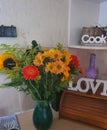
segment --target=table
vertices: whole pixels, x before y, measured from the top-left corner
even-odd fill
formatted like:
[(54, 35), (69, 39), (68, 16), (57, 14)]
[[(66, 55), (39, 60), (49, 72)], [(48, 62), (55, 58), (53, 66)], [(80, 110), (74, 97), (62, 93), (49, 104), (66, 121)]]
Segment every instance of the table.
[[(56, 114), (56, 116), (54, 111), (53, 113), (54, 113), (54, 116), (55, 114), (53, 121), (52, 125), (50, 129), (51, 130), (104, 130), (102, 129), (101, 129), (87, 125), (79, 122), (77, 122), (70, 120), (63, 119), (59, 119), (58, 114), (57, 112)], [(18, 119), (21, 129), (22, 130), (36, 130), (33, 125), (32, 120), (32, 111), (28, 111), (26, 112), (22, 112), (24, 113), (17, 114)]]

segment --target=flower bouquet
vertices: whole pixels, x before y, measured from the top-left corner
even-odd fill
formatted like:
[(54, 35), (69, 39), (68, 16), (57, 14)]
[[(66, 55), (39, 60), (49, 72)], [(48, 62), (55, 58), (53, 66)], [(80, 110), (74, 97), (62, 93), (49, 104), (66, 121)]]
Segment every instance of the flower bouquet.
[(1, 44), (0, 47), (3, 51), (0, 55), (0, 73), (6, 74), (6, 79), (8, 79), (8, 82), (1, 84), (0, 87), (13, 87), (19, 90), (31, 95), (32, 99), (36, 101), (36, 106), (33, 113), (33, 120), (34, 126), (39, 130), (43, 130), (41, 129), (47, 130), (49, 129), (52, 123), (53, 117), (51, 109), (49, 103), (56, 100), (53, 99), (56, 99), (56, 94), (61, 92), (66, 89), (67, 89), (69, 81), (73, 80), (73, 76), (78, 74), (81, 73), (82, 68), (81, 70), (77, 56), (71, 54), (64, 49), (63, 49), (61, 44), (59, 43), (58, 43), (56, 48), (44, 49), (40, 47), (38, 43), (34, 40), (32, 42), (32, 46), (27, 48), (23, 49), (18, 48), (18, 45), (14, 45), (12, 46), (4, 44)]
[(63, 49), (61, 44), (59, 43), (58, 43), (56, 48), (45, 49), (41, 48), (39, 44), (34, 40), (32, 42), (32, 46), (27, 48), (23, 49), (18, 48), (18, 45), (16, 44), (12, 46), (4, 44), (0, 44), (0, 50), (1, 48), (3, 52), (0, 55), (0, 73), (6, 74), (6, 79), (10, 80), (9, 81), (0, 85), (0, 87), (13, 87), (28, 94), (30, 94), (33, 100), (43, 100), (52, 101), (52, 99), (54, 99), (56, 92), (58, 92), (62, 91), (68, 87), (68, 82), (72, 80), (73, 80), (73, 75), (77, 75), (82, 72), (82, 68), (79, 63), (77, 56), (71, 54), (64, 49)]

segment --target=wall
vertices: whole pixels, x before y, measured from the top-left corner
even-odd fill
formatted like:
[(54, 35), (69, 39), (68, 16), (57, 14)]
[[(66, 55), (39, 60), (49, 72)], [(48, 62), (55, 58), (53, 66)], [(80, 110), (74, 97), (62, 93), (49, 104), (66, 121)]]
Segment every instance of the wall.
[(70, 34), (69, 37), (69, 45), (73, 44), (74, 45), (78, 45), (79, 41), (80, 43), (80, 38), (82, 30), (82, 27), (95, 26), (96, 26), (97, 23), (98, 25), (99, 11), (99, 3), (88, 0), (69, 0), (71, 1), (70, 6), (70, 12), (69, 33)]
[(103, 2), (102, 2), (100, 6), (99, 20), (99, 24), (102, 26), (107, 26), (107, 14), (106, 16), (107, 8), (107, 1)]
[[(11, 45), (15, 43), (19, 43), (20, 47), (24, 47), (29, 44), (31, 43), (31, 41), (35, 39), (39, 43), (43, 46), (47, 47), (54, 46), (58, 42), (60, 42), (64, 44), (64, 46), (67, 46), (67, 38), (68, 32), (67, 28), (68, 24), (68, 0), (1, 0), (0, 3), (0, 25), (3, 25), (8, 26), (13, 25), (17, 27), (17, 37), (15, 38), (4, 38), (0, 37), (0, 43), (5, 43)], [(16, 112), (21, 112), (30, 109), (34, 107), (34, 103), (30, 97), (20, 92), (20, 93), (13, 88), (8, 88), (10, 89), (0, 89), (0, 116), (10, 114)], [(0, 82), (3, 82), (3, 75), (0, 75)]]
[(68, 0), (16, 0), (1, 0), (0, 3), (0, 25), (14, 25), (17, 27), (17, 31), (18, 37), (16, 38), (0, 38), (0, 43), (10, 43), (8, 44), (18, 43), (23, 46), (26, 44), (31, 43), (32, 40), (35, 39), (44, 46), (54, 46), (57, 42), (61, 42), (65, 44), (67, 43), (67, 26), (68, 20), (67, 22), (68, 16)]

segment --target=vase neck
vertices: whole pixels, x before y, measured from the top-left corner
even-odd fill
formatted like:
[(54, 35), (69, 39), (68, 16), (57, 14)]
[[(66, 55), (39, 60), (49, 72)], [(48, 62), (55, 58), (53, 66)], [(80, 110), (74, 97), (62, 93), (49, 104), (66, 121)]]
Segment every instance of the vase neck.
[(95, 54), (91, 54), (90, 57), (90, 62), (89, 67), (94, 68), (95, 68), (95, 59), (96, 55)]
[(92, 53), (90, 56), (90, 61), (88, 69), (86, 70), (86, 74), (84, 75), (88, 78), (91, 78), (96, 79), (97, 73), (96, 72), (95, 63), (95, 59), (96, 55)]
[(35, 103), (36, 106), (48, 106), (49, 104), (50, 103), (46, 100), (36, 100)]

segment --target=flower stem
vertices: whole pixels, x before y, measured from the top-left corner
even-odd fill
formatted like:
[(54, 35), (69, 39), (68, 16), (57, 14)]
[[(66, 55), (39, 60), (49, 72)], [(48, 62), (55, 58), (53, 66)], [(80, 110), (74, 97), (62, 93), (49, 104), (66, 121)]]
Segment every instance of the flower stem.
[(30, 80), (29, 81), (30, 84), (37, 94), (39, 98), (40, 100), (41, 98), (41, 97), (38, 91), (32, 84)]

